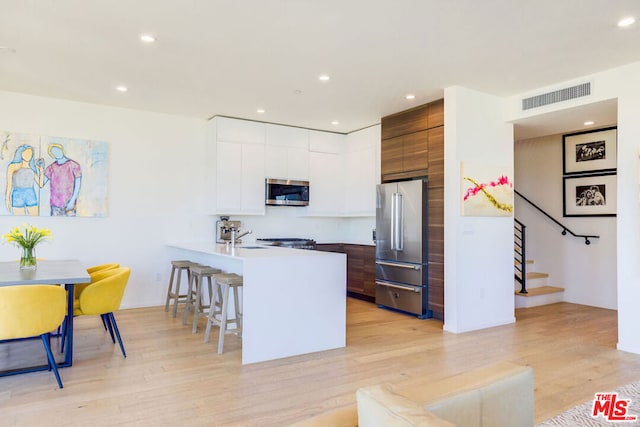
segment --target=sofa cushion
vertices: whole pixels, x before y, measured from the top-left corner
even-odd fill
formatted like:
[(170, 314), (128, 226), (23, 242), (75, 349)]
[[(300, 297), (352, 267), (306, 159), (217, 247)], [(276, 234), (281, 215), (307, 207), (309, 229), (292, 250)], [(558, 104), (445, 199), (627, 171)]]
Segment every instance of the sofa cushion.
[[(440, 417), (459, 425), (485, 427), (501, 427), (507, 425), (522, 427), (533, 427), (534, 412), (533, 373), (532, 368), (520, 368), (488, 375), (483, 382), (470, 381), (466, 386), (458, 386), (459, 391), (446, 397), (425, 402), (419, 401), (428, 410)], [(470, 390), (469, 386), (475, 387)], [(406, 390), (402, 390), (403, 395)]]
[(484, 427), (500, 427), (500, 420), (508, 420), (513, 426), (533, 427), (534, 423), (534, 400), (533, 371), (529, 369), (487, 385), (481, 389), (482, 397), (482, 415)]
[(418, 404), (403, 396), (397, 394), (392, 391), (389, 385), (378, 385), (370, 387), (358, 389), (356, 394), (358, 418), (358, 423), (360, 427), (403, 427), (408, 426), (431, 427), (456, 427), (452, 424), (439, 418), (435, 415), (424, 409)]
[(482, 417), (483, 413), (482, 404), (482, 397), (479, 390), (469, 390), (457, 394), (451, 395), (447, 398), (425, 406), (423, 405), (424, 409), (443, 419), (447, 420), (459, 426), (472, 427), (483, 427)]

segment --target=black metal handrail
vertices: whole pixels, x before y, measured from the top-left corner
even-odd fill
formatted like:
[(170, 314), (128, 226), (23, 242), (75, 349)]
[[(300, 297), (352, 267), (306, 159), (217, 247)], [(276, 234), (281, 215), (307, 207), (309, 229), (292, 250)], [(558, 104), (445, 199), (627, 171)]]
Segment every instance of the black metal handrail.
[(514, 254), (515, 278), (521, 285), (521, 290), (518, 292), (522, 294), (527, 294), (526, 285), (526, 253), (525, 246), (526, 226), (516, 218), (514, 218)]
[(524, 200), (554, 222), (556, 224), (562, 228), (561, 234), (565, 235), (568, 233), (575, 237), (581, 238), (585, 238), (585, 244), (589, 246), (591, 242), (590, 239), (598, 238), (601, 236), (593, 235), (580, 235), (575, 233), (561, 223), (546, 212), (534, 203), (519, 192), (514, 189), (514, 192)]

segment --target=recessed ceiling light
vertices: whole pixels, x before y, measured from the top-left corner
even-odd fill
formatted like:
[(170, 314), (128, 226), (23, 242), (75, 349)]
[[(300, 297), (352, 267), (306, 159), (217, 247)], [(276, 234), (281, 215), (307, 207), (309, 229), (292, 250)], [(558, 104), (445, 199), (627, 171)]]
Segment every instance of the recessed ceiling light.
[(633, 17), (626, 17), (617, 22), (618, 27), (627, 27), (635, 23), (635, 18)]
[(330, 76), (326, 74), (323, 74), (318, 77), (319, 80), (325, 82), (330, 80)]
[(586, 126), (590, 126), (595, 124), (595, 122), (590, 120), (589, 121), (585, 121), (584, 124)]
[(15, 49), (7, 46), (0, 46), (0, 52), (13, 53), (17, 52), (16, 51)]
[(296, 89), (294, 90), (294, 94), (298, 95), (302, 94), (302, 90)]
[(263, 109), (257, 109), (257, 113), (260, 114), (264, 114), (265, 112), (265, 110)]
[(153, 35), (149, 34), (142, 34), (140, 37), (141, 41), (148, 43), (152, 43), (156, 41), (156, 39)]
[(340, 123), (339, 121), (335, 120), (330, 123), (333, 125), (339, 125)]
[(415, 95), (413, 94), (408, 94), (404, 97), (408, 100), (412, 100), (415, 99)]
[(117, 86), (116, 89), (117, 91), (122, 92), (127, 92), (128, 90), (129, 89), (125, 86)]

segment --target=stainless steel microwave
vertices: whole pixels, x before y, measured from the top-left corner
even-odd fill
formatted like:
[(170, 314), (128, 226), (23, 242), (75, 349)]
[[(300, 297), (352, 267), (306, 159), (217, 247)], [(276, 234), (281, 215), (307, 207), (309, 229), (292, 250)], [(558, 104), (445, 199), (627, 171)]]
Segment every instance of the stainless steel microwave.
[(307, 206), (309, 203), (309, 181), (302, 181), (278, 179), (273, 179), (267, 178), (265, 181), (265, 204), (268, 205), (291, 206)]

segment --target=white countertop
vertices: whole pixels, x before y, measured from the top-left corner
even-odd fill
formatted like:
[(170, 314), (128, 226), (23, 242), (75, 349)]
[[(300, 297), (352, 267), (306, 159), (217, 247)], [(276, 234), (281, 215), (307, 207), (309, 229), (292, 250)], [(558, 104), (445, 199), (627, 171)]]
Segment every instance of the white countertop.
[(234, 252), (224, 244), (220, 244), (209, 242), (177, 242), (175, 243), (169, 243), (168, 246), (176, 248), (189, 250), (206, 254), (220, 256), (240, 260), (258, 258), (281, 257), (318, 256), (323, 256), (329, 254), (326, 252), (309, 250), (305, 249), (297, 249), (273, 246), (249, 244), (245, 245), (237, 245)]

